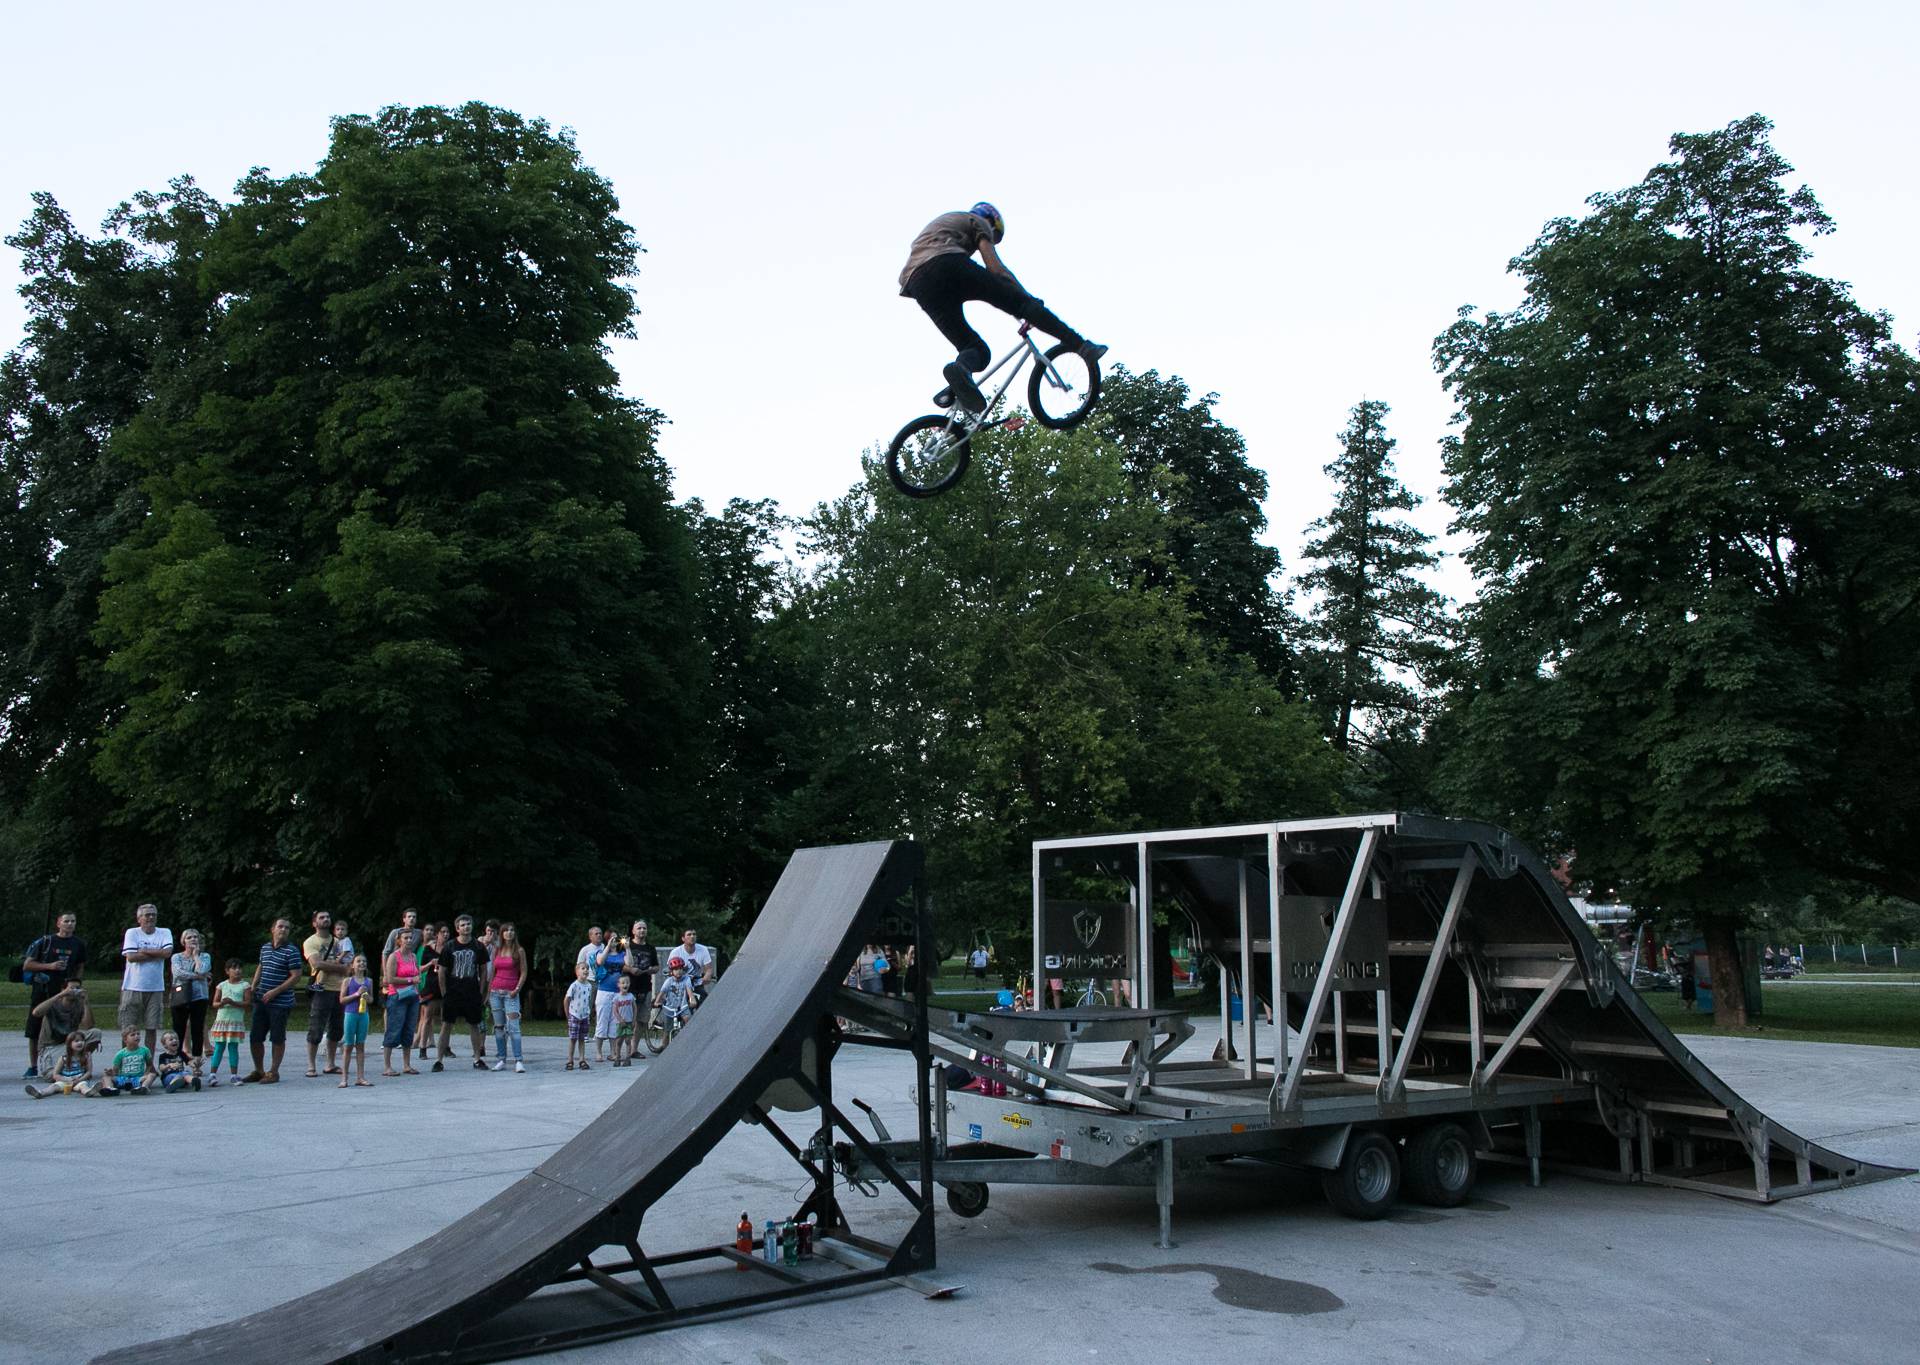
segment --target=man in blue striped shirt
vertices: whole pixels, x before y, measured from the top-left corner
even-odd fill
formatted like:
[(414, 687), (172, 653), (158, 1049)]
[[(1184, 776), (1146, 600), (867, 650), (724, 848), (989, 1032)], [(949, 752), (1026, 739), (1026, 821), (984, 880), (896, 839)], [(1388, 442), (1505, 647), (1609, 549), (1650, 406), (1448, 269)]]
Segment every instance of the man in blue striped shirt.
[[(273, 923), (270, 942), (262, 945), (252, 983), (253, 1017), (250, 1033), (250, 1046), (253, 1068), (242, 1083), (276, 1083), (279, 1079), (279, 1068), (285, 1052), (287, 1024), (295, 1001), (295, 990), (303, 964), (300, 950), (290, 942), (291, 924), (284, 916)], [(270, 1036), (272, 1047), (271, 1068), (263, 1068), (263, 1050)]]

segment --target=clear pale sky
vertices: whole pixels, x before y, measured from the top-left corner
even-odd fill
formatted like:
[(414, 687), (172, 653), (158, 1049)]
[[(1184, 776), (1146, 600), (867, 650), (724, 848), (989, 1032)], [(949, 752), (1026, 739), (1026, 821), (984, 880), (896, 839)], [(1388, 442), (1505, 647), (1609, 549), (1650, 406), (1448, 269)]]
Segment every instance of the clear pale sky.
[[(254, 164), (282, 174), (309, 169), (325, 153), (329, 117), (400, 104), (487, 102), (574, 129), (585, 160), (612, 182), (643, 246), (636, 339), (615, 346), (627, 391), (667, 414), (661, 445), (684, 498), (771, 497), (796, 515), (854, 482), (859, 452), (924, 410), (950, 350), (894, 283), (910, 237), (933, 214), (988, 197), (1008, 216), (1004, 257), (1028, 286), (1130, 368), (1181, 375), (1247, 437), (1251, 459), (1271, 476), (1269, 537), (1295, 571), (1302, 532), (1331, 496), (1322, 470), (1354, 402), (1387, 400), (1403, 478), (1430, 502), (1415, 519), (1440, 532), (1438, 443), (1452, 409), (1430, 362), (1431, 342), (1462, 304), (1505, 309), (1519, 298), (1505, 265), (1555, 216), (1580, 214), (1586, 195), (1630, 185), (1665, 156), (1669, 134), (1711, 130), (1756, 110), (1775, 120), (1775, 144), (1839, 223), (1814, 244), (1813, 269), (1850, 282), (1861, 304), (1890, 312), (1903, 345), (1920, 330), (1913, 88), (1920, 8), (1886, 3), (1415, 4), (1137, 3), (942, 6), (886, 4), (363, 4), (317, 8), (252, 5), (22, 7), (9, 11), (0, 218), (11, 229), (43, 188), (90, 228), (126, 195), (186, 172), (221, 196)], [(17, 345), (25, 315), (11, 288), (0, 301), (0, 346)], [(977, 304), (975, 323), (998, 350), (1012, 328)], [(20, 259), (6, 250), (0, 272), (17, 284)]]

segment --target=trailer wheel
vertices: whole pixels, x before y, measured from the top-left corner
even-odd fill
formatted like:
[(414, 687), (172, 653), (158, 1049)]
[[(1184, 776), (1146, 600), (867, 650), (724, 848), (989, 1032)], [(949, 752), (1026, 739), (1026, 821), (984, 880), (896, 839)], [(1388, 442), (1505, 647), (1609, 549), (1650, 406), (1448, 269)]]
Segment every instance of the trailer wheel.
[(1338, 1212), (1360, 1221), (1382, 1218), (1392, 1207), (1400, 1185), (1399, 1147), (1390, 1139), (1376, 1130), (1353, 1133), (1337, 1170), (1323, 1175), (1323, 1188), (1329, 1201)]
[(946, 1199), (950, 1209), (960, 1217), (970, 1219), (980, 1216), (987, 1209), (989, 1202), (989, 1186), (980, 1182), (957, 1182), (947, 1187)]
[(1470, 1196), (1477, 1175), (1477, 1157), (1471, 1137), (1462, 1125), (1452, 1122), (1439, 1122), (1423, 1128), (1408, 1141), (1404, 1162), (1404, 1186), (1409, 1197), (1418, 1202), (1438, 1207), (1458, 1207)]

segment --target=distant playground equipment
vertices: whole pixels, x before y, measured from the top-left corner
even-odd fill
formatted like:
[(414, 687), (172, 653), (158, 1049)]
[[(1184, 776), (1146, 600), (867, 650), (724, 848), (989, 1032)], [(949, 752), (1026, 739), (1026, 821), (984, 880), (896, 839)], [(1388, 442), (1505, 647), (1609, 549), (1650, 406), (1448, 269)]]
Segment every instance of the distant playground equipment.
[[(841, 985), (868, 942), (927, 955), (933, 941), (917, 846), (896, 842), (801, 850), (791, 859), (726, 980), (682, 1035), (603, 1115), (527, 1177), (417, 1246), (327, 1289), (237, 1321), (99, 1357), (104, 1361), (277, 1360), (290, 1349), (313, 1361), (491, 1361), (571, 1347), (893, 1279), (934, 1298), (955, 1288), (935, 1276), (934, 1187), (957, 1217), (985, 1215), (994, 1184), (1137, 1186), (1155, 1191), (1161, 1245), (1169, 1245), (1178, 1180), (1190, 1173), (1283, 1165), (1318, 1172), (1333, 1206), (1356, 1219), (1380, 1218), (1400, 1196), (1446, 1206), (1466, 1200), (1483, 1161), (1562, 1170), (1767, 1201), (1907, 1173), (1846, 1158), (1772, 1123), (1700, 1064), (1642, 1004), (1535, 855), (1493, 826), (1418, 816), (1380, 815), (1038, 841), (1033, 846), (1033, 980), (1053, 956), (1070, 979), (1115, 980), (1126, 1007), (968, 1011), (932, 1009), (926, 980), (905, 996), (870, 995)], [(805, 1173), (797, 1208), (760, 1238), (715, 1203), (718, 1244), (664, 1254), (641, 1245), (647, 1213), (740, 1122), (760, 1127)], [(911, 1056), (915, 1133), (898, 1138), (857, 1098), (872, 1137), (841, 1108), (832, 1073), (836, 1053), (873, 1044)], [(1160, 911), (1188, 920), (1194, 950), (1218, 967), (1222, 1049), (1215, 1059), (1175, 1059), (1194, 1026), (1173, 1000)], [(902, 1199), (912, 1216), (891, 1245), (854, 1233), (843, 1196), (849, 1192)], [(1265, 1001), (1284, 1028), (1262, 1027), (1260, 1008), (1231, 1009), (1234, 998)], [(1116, 895), (1088, 901), (1083, 888), (1105, 882)]]
[(1060, 343), (1045, 351), (1030, 337), (1030, 325), (1023, 322), (1018, 329), (1019, 343), (1000, 358), (979, 379), (981, 390), (1005, 367), (1008, 371), (980, 414), (968, 413), (948, 394), (949, 410), (912, 419), (895, 435), (885, 455), (886, 471), (895, 488), (909, 497), (928, 498), (946, 491), (958, 483), (970, 464), (972, 439), (983, 429), (998, 426), (1016, 430), (1023, 417), (1018, 413), (1001, 415), (1002, 401), (1029, 360), (1034, 361), (1027, 388), (1029, 410), (1034, 419), (1050, 429), (1065, 430), (1076, 426), (1090, 414), (1099, 399), (1101, 376), (1098, 361), (1088, 361), (1076, 346)]

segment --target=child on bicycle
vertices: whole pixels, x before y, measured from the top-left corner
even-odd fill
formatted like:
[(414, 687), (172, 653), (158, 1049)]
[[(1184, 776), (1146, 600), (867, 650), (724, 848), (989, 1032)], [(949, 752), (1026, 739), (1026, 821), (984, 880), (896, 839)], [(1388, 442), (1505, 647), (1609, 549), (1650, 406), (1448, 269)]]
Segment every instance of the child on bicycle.
[[(968, 210), (944, 213), (927, 224), (911, 243), (908, 260), (899, 277), (900, 293), (918, 303), (959, 354), (942, 370), (949, 386), (933, 400), (941, 407), (956, 401), (969, 413), (981, 413), (987, 404), (972, 375), (986, 368), (991, 358), (989, 347), (964, 319), (963, 304), (975, 300), (986, 302), (1078, 350), (1091, 364), (1104, 355), (1108, 347), (1088, 341), (1046, 308), (1043, 301), (1027, 292), (999, 257), (996, 248), (1004, 237), (1004, 218), (995, 206), (983, 200)], [(984, 265), (971, 259), (977, 250)]]
[(652, 1003), (658, 1011), (661, 1022), (671, 1030), (675, 1024), (683, 1022), (694, 1008), (694, 994), (692, 984), (687, 978), (684, 960), (674, 956), (670, 961), (670, 972), (656, 993)]

